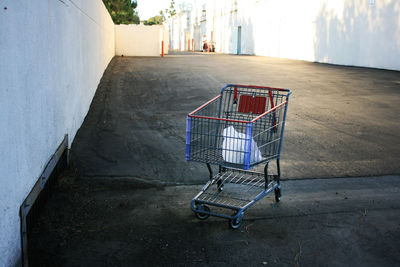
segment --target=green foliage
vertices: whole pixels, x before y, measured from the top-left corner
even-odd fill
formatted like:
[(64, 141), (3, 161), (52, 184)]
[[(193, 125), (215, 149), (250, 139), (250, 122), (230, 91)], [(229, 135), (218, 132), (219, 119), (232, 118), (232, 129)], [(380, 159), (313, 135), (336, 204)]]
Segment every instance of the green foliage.
[(132, 0), (103, 0), (103, 1), (115, 24), (139, 24), (140, 22), (139, 15), (138, 17), (138, 12), (135, 10), (137, 6), (137, 2), (136, 0), (130, 1)]
[(170, 18), (171, 17), (175, 15), (176, 15), (175, 5), (175, 1), (173, 0), (171, 0), (170, 7), (170, 8), (165, 10), (165, 13), (169, 15), (168, 17)]
[(170, 7), (166, 9), (163, 12), (162, 9), (159, 13), (162, 19), (162, 21), (164, 21), (168, 18), (166, 17), (170, 18), (175, 15), (176, 15), (175, 4), (174, 0), (171, 0)]
[(149, 19), (144, 21), (144, 25), (158, 25), (162, 24), (164, 20), (162, 16), (161, 15), (157, 15), (159, 16), (155, 16), (150, 18)]
[(159, 11), (159, 15), (152, 17), (147, 20), (141, 21), (145, 24), (143, 25), (161, 25), (166, 19), (166, 17), (170, 18), (171, 17), (175, 15), (176, 15), (175, 5), (175, 1), (173, 0), (171, 0), (170, 5), (171, 6), (163, 11)]
[(175, 7), (175, 2), (176, 1), (172, 0), (171, 1), (169, 9), (165, 9), (163, 12), (162, 9), (159, 13), (159, 15), (152, 17), (147, 20), (143, 21), (144, 25), (158, 25), (163, 24), (163, 23), (166, 19), (166, 15), (169, 18), (175, 15), (176, 13)]

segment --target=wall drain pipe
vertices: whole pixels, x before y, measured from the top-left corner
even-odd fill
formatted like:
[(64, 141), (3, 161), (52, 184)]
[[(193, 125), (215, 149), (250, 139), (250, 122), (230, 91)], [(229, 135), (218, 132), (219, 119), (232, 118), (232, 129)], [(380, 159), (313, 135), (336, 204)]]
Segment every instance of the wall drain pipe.
[(22, 264), (23, 267), (28, 267), (28, 232), (27, 217), (33, 206), (41, 193), (44, 189), (48, 181), (56, 167), (57, 167), (60, 160), (63, 156), (65, 151), (67, 152), (66, 157), (67, 165), (69, 162), (68, 139), (68, 135), (65, 135), (62, 142), (46, 166), (43, 172), (37, 181), (29, 194), (20, 207), (21, 233)]

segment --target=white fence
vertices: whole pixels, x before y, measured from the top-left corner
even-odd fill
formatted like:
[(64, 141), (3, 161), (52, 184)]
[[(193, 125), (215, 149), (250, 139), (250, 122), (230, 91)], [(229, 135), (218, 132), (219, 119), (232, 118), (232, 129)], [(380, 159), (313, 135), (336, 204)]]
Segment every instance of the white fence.
[(163, 26), (155, 25), (151, 26), (137, 25), (115, 25), (115, 51), (116, 55), (121, 56), (121, 55), (128, 56), (160, 56), (162, 53), (162, 45), (164, 48), (164, 54), (167, 54), (168, 50), (168, 40)]

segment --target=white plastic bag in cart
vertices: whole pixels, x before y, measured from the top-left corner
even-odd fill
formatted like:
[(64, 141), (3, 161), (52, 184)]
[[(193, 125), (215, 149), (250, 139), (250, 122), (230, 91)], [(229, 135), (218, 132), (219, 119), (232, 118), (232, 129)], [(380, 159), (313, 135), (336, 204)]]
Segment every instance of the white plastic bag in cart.
[[(222, 155), (224, 160), (231, 163), (240, 164), (244, 164), (246, 138), (248, 141), (249, 137), (247, 135), (236, 131), (233, 126), (229, 126), (223, 130), (223, 136), (224, 138), (222, 146)], [(264, 159), (258, 147), (256, 142), (251, 137), (251, 147), (250, 164)]]

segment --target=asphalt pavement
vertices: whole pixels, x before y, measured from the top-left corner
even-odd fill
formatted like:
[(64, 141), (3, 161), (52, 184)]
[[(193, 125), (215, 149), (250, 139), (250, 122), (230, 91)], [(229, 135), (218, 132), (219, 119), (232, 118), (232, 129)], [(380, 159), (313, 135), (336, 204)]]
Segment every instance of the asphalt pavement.
[(226, 219), (210, 217), (206, 220), (198, 220), (189, 208), (190, 201), (201, 189), (202, 185), (167, 186), (159, 184), (137, 184), (128, 179), (115, 179), (105, 178), (79, 179), (72, 175), (61, 177), (59, 186), (52, 196), (30, 236), (29, 245), (30, 266), (398, 266), (400, 262), (400, 176), (289, 180), (282, 183), (282, 197), (279, 203), (275, 202), (273, 194), (267, 196), (245, 212), (241, 227), (236, 230), (231, 230)]
[(281, 157), (282, 177), (286, 179), (344, 177), (400, 174), (400, 72), (365, 68), (348, 67), (263, 57), (220, 55), (208, 55), (197, 53), (192, 55), (174, 54), (161, 58), (135, 57), (114, 57), (104, 74), (87, 116), (72, 145), (72, 160), (83, 177), (129, 177), (147, 180), (158, 180), (171, 184), (197, 184), (203, 182), (208, 172), (203, 164), (185, 163), (185, 132), (187, 114), (219, 93), (222, 87), (229, 83), (259, 85), (292, 89), (292, 95), (289, 104)]
[[(174, 53), (162, 58), (130, 57), (115, 57), (110, 63), (100, 83), (87, 116), (72, 145), (71, 154), (71, 169), (60, 177), (58, 186), (46, 205), (37, 225), (30, 234), (29, 257), (32, 266), (393, 266), (400, 265), (400, 163), (400, 72), (365, 68), (348, 67), (263, 57), (223, 55), (200, 53)], [(277, 204), (271, 194), (246, 211), (242, 226), (236, 230), (229, 229), (227, 220), (213, 217), (203, 221), (196, 218), (190, 208), (190, 202), (208, 180), (208, 173), (204, 164), (185, 161), (185, 126), (187, 114), (220, 92), (221, 88), (228, 83), (260, 85), (292, 89), (293, 93), (290, 100), (281, 157), (282, 181), (282, 199)]]

